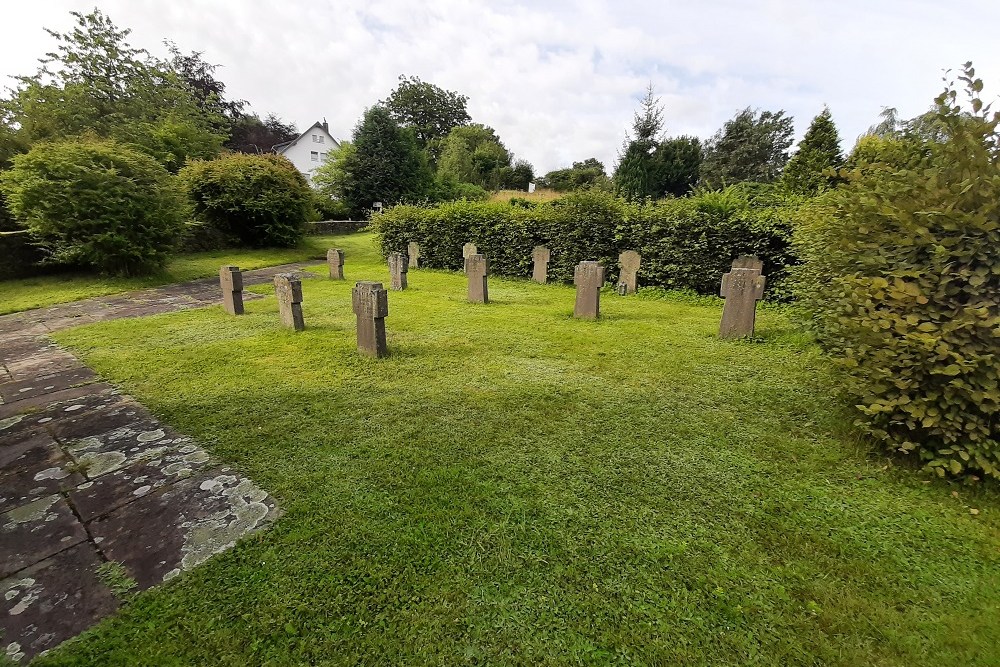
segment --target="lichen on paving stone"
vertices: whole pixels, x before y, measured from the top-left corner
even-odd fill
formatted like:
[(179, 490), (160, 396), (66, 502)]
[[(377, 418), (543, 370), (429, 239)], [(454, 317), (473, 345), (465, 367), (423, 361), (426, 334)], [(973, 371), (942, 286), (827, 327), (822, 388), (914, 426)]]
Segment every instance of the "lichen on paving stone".
[(13, 426), (17, 424), (25, 418), (25, 414), (21, 414), (0, 420), (0, 431), (4, 430)]
[(7, 516), (11, 522), (6, 525), (25, 523), (46, 519), (48, 511), (60, 498), (56, 495), (52, 495), (24, 505), (18, 508), (8, 511)]
[(200, 488), (228, 501), (229, 507), (202, 519), (181, 524), (181, 528), (185, 533), (180, 566), (164, 575), (164, 581), (171, 579), (183, 570), (189, 570), (204, 562), (214, 555), (231, 547), (242, 537), (254, 530), (268, 516), (270, 509), (266, 503), (267, 493), (258, 487), (250, 479), (240, 479), (232, 475), (219, 475), (203, 482)]

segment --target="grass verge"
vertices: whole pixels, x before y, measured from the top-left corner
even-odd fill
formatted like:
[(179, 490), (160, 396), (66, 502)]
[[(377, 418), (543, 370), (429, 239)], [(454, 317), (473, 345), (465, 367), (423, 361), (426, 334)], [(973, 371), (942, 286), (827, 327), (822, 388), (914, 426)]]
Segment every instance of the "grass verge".
[(282, 330), (273, 298), (248, 302), (245, 317), (229, 317), (219, 307), (94, 325), (59, 333), (57, 338), (176, 427), (196, 438), (275, 495), (285, 513), (272, 528), (159, 589), (140, 594), (115, 617), (42, 659), (38, 665), (384, 665), (1000, 665), (1000, 499), (994, 488), (969, 489), (927, 479), (875, 457), (852, 436), (815, 349), (776, 311), (762, 310), (756, 341), (718, 341), (719, 303), (604, 295), (600, 322), (572, 319), (573, 291), (568, 286), (490, 279), (490, 305), (467, 304), (462, 274), (414, 269), (408, 291), (389, 293), (389, 359), (373, 360), (356, 355), (350, 293), (353, 280), (389, 278), (365, 234), (345, 238), (347, 281), (303, 280), (306, 332)]

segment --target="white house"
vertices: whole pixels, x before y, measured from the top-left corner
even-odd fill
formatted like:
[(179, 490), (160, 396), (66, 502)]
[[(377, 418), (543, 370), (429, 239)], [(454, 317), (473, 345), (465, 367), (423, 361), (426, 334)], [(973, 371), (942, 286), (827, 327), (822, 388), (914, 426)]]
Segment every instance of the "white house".
[(327, 160), (329, 152), (336, 150), (340, 145), (329, 132), (328, 124), (324, 118), (323, 122), (316, 122), (296, 139), (275, 145), (272, 149), (278, 154), (284, 156), (294, 164), (310, 183), (312, 182), (312, 172)]

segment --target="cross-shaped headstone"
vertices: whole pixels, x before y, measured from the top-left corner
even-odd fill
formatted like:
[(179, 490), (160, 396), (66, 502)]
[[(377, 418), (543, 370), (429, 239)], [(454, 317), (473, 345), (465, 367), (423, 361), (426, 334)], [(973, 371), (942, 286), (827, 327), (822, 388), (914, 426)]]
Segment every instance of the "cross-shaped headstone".
[(419, 268), (420, 250), (419, 245), (415, 242), (410, 242), (408, 245), (409, 268)]
[(550, 250), (544, 246), (536, 246), (532, 252), (533, 268), (532, 279), (536, 282), (543, 284), (547, 283), (547, 265), (550, 259)]
[(466, 258), (465, 263), (465, 272), (468, 278), (468, 301), (476, 303), (488, 303), (488, 289), (487, 282), (489, 266), (488, 258), (484, 255), (480, 254), (473, 254)]
[(723, 338), (736, 338), (753, 335), (755, 322), (756, 301), (762, 299), (766, 283), (766, 277), (761, 274), (763, 264), (757, 257), (745, 256), (734, 261), (731, 271), (723, 276), (720, 293), (725, 300), (719, 335)]
[(574, 316), (578, 318), (595, 319), (599, 317), (599, 310), (600, 290), (604, 282), (604, 267), (597, 261), (582, 261), (575, 267), (574, 276), (574, 283), (576, 287), (576, 298)]
[(637, 287), (637, 273), (639, 269), (641, 261), (641, 255), (633, 250), (629, 250), (621, 253), (619, 257), (620, 269), (620, 274), (618, 286), (618, 293), (623, 295), (636, 293)]
[(327, 253), (327, 260), (329, 268), (330, 279), (340, 280), (344, 279), (343, 269), (344, 261), (344, 252), (340, 249), (329, 249)]
[(369, 281), (358, 281), (352, 291), (352, 306), (357, 322), (357, 347), (361, 353), (379, 358), (387, 355), (387, 350), (384, 318), (388, 316), (388, 303), (387, 292), (383, 287), (382, 283)]
[(464, 264), (468, 257), (478, 253), (476, 245), (470, 242), (463, 245), (463, 271), (464, 269)]
[(244, 313), (244, 308), (242, 295), (243, 287), (242, 275), (238, 266), (224, 266), (220, 268), (220, 281), (223, 297), (223, 304), (225, 311), (232, 315), (239, 315)]
[(407, 289), (408, 258), (406, 254), (395, 252), (389, 254), (388, 263), (390, 274), (390, 288), (397, 291)]
[(298, 275), (290, 273), (281, 273), (274, 276), (275, 290), (279, 308), (279, 313), (282, 324), (297, 331), (305, 330), (302, 307), (302, 293), (301, 280)]

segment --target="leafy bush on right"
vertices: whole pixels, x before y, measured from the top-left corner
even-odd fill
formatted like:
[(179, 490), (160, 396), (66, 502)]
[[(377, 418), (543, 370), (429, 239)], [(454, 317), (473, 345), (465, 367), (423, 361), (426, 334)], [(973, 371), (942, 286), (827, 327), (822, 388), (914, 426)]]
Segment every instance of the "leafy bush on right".
[(207, 161), (195, 161), (182, 168), (178, 175), (192, 205), (196, 217), (242, 244), (259, 247), (270, 246), (295, 246), (305, 234), (305, 223), (313, 201), (313, 194), (303, 175), (285, 157), (269, 154), (258, 155), (234, 153)]
[(861, 413), (859, 423), (888, 448), (916, 455), (925, 466), (938, 474), (1000, 476), (1000, 387), (1000, 140), (997, 117), (981, 101), (982, 82), (967, 63), (960, 78), (967, 90), (969, 111), (962, 110), (954, 84), (949, 84), (936, 106), (892, 143), (889, 162), (880, 162), (878, 149), (845, 174), (849, 182), (825, 194), (807, 207), (795, 240), (804, 263), (797, 271), (800, 297), (811, 312), (822, 344), (847, 371), (849, 387)]

